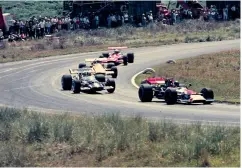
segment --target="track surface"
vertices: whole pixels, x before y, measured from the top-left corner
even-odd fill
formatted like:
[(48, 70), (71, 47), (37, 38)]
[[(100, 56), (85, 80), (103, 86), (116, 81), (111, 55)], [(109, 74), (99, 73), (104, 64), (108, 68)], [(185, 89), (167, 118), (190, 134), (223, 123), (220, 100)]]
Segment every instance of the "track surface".
[(134, 74), (148, 67), (165, 62), (169, 59), (175, 59), (193, 57), (203, 54), (232, 49), (240, 49), (240, 40), (235, 40), (231, 41), (214, 42), (204, 43), (184, 44), (156, 47), (147, 47), (129, 50), (135, 52), (135, 63), (127, 66), (118, 66), (119, 74), (116, 83), (117, 88), (114, 94), (107, 94), (105, 91), (95, 95), (83, 93), (79, 94), (73, 94), (69, 91), (62, 91), (60, 81), (62, 74), (69, 74), (68, 68), (76, 68), (79, 63), (84, 61), (85, 58), (93, 58), (99, 56), (101, 52), (90, 53), (51, 57), (39, 59), (10, 63), (0, 64), (0, 104), (12, 106), (20, 108), (24, 108), (60, 111), (65, 111), (77, 113), (91, 113), (96, 114), (118, 112), (123, 115), (139, 115), (151, 118), (168, 118), (181, 121), (190, 121), (197, 120), (232, 123), (239, 124), (240, 120), (240, 105), (213, 104), (211, 105), (184, 105), (180, 104), (169, 106), (159, 100), (148, 103), (140, 103), (137, 93), (137, 89), (131, 84), (130, 80)]

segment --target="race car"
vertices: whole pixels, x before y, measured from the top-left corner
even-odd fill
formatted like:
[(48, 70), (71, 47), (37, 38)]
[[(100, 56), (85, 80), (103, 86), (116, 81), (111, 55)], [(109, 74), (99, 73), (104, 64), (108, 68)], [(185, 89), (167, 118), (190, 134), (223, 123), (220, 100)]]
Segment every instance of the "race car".
[[(211, 88), (203, 88), (200, 92), (200, 93), (187, 89), (192, 85), (190, 84), (187, 86), (183, 84), (181, 84), (177, 81), (174, 81), (174, 79), (170, 79), (162, 77), (154, 77), (154, 76), (146, 79), (142, 81), (138, 92), (139, 98), (141, 102), (151, 102), (153, 98), (154, 97), (160, 99), (164, 99), (167, 104), (184, 103), (188, 104), (195, 103), (211, 104), (214, 100), (214, 94)], [(147, 74), (151, 72), (156, 72), (152, 69), (150, 67), (147, 71), (147, 69), (142, 73)]]
[(103, 53), (101, 57), (100, 55), (98, 60), (103, 63), (114, 63), (116, 66), (122, 64), (127, 67), (128, 63), (134, 63), (134, 53), (127, 53), (127, 55), (125, 55), (119, 50), (122, 49), (126, 49), (129, 47), (108, 47), (108, 50), (113, 50), (113, 52), (111, 53)]
[(82, 91), (88, 91), (95, 92), (105, 90), (107, 90), (107, 92), (112, 93), (114, 92), (116, 87), (115, 82), (113, 79), (106, 78), (106, 77), (105, 73), (101, 73), (101, 72), (98, 73), (94, 72), (92, 68), (90, 67), (82, 67), (84, 68), (76, 69), (70, 69), (70, 75), (63, 75), (61, 81), (62, 89), (65, 90), (72, 90), (74, 94), (75, 93), (79, 93)]
[(116, 66), (112, 63), (104, 64), (103, 62), (102, 64), (98, 61), (91, 59), (85, 59), (85, 63), (80, 63), (78, 66), (79, 69), (83, 68), (87, 68), (89, 67), (93, 69), (93, 72), (98, 73), (105, 73), (107, 75), (111, 75), (113, 79), (114, 78), (117, 78), (118, 74), (118, 70)]

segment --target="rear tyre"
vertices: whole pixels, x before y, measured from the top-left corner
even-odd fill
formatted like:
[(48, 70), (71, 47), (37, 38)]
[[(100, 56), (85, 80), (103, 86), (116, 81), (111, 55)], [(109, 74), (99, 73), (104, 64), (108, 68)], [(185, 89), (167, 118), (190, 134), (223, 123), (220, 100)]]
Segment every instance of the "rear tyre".
[(86, 64), (84, 63), (80, 63), (78, 67), (80, 69), (86, 67)]
[(76, 93), (74, 94), (79, 93), (80, 93), (81, 89), (80, 91), (80, 85), (81, 87), (80, 83), (81, 82), (77, 80), (73, 80), (72, 83), (72, 89), (73, 93)]
[(63, 91), (64, 90), (71, 90), (72, 86), (72, 76), (70, 75), (63, 75), (61, 81)]
[(103, 58), (108, 58), (109, 57), (109, 53), (102, 53)]
[[(202, 93), (202, 95), (206, 100), (209, 99), (214, 99), (214, 93), (212, 89), (208, 88), (203, 88), (200, 93)], [(204, 104), (210, 104), (213, 102), (209, 102), (205, 101)]]
[(108, 63), (107, 66), (108, 69), (110, 69), (116, 65), (113, 63)]
[(153, 98), (153, 90), (151, 85), (147, 84), (142, 84), (140, 87), (138, 92), (140, 101), (143, 102), (151, 102)]
[(116, 85), (114, 80), (110, 79), (109, 78), (106, 84), (106, 86), (111, 86), (114, 88), (108, 89), (107, 88), (108, 93), (113, 93), (115, 91)]
[(123, 56), (123, 62), (124, 66), (127, 66), (128, 64), (128, 60), (127, 56)]
[(128, 63), (134, 63), (134, 54), (132, 53), (128, 53), (127, 55), (128, 59)]
[(177, 91), (174, 89), (169, 88), (167, 89), (166, 90), (164, 94), (165, 101), (167, 104), (168, 105), (172, 105), (176, 103), (177, 101)]
[(118, 74), (118, 70), (116, 66), (115, 66), (111, 68), (111, 71), (115, 72), (112, 74), (112, 78), (117, 78)]

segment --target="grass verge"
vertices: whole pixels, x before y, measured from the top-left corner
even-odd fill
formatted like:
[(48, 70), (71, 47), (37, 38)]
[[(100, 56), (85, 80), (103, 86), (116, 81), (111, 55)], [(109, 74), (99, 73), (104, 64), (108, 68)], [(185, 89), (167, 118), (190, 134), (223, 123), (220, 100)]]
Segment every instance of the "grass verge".
[[(204, 55), (197, 57), (193, 58), (176, 60), (176, 64), (168, 64), (156, 66), (153, 68), (156, 70), (157, 76), (172, 77), (177, 80), (181, 83), (187, 83), (185, 84), (191, 83), (192, 85), (191, 89), (198, 91), (205, 87), (212, 88), (215, 95), (215, 99), (219, 102), (240, 103), (240, 50), (232, 50), (228, 51)], [(141, 74), (135, 80), (138, 86), (142, 80), (149, 76)]]
[(52, 115), (33, 112), (26, 110), (18, 110), (10, 108), (0, 108), (0, 167), (13, 166), (79, 166), (105, 166), (103, 167), (112, 166), (136, 166), (140, 167), (149, 166), (157, 166), (161, 167), (166, 166), (188, 166), (192, 167), (197, 166), (215, 166), (227, 167), (232, 166), (237, 168), (240, 164), (240, 126), (233, 127), (218, 125), (206, 125), (199, 123), (185, 124), (179, 125), (167, 120), (162, 120), (158, 122), (149, 121), (138, 116), (127, 118), (122, 118), (117, 114), (113, 114), (97, 116), (71, 116), (66, 114), (60, 115)]
[(208, 22), (193, 20), (188, 20), (172, 26), (166, 26), (159, 23), (151, 25), (144, 28), (139, 28), (128, 26), (118, 27), (120, 28), (106, 29), (107, 28), (87, 31), (83, 30), (66, 32), (65, 30), (54, 35), (60, 38), (59, 41), (49, 41), (45, 39), (22, 42), (16, 44), (12, 43), (11, 47), (7, 42), (5, 45), (5, 49), (0, 50), (0, 63), (43, 57), (77, 53), (93, 51), (107, 50), (107, 46), (121, 46), (136, 47), (149, 46), (166, 45), (180, 43), (205, 42), (212, 41), (231, 40), (240, 38), (240, 20), (225, 22)]

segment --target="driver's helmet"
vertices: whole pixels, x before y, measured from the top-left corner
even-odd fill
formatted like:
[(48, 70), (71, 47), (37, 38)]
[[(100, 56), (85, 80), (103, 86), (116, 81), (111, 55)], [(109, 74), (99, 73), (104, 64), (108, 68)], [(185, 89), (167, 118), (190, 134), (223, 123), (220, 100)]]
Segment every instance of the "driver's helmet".
[(115, 55), (116, 54), (120, 53), (120, 50), (116, 49), (114, 51)]
[(174, 84), (175, 87), (179, 87), (179, 82), (177, 81), (175, 81)]
[(83, 73), (83, 76), (91, 76), (91, 72), (86, 71), (86, 72)]

